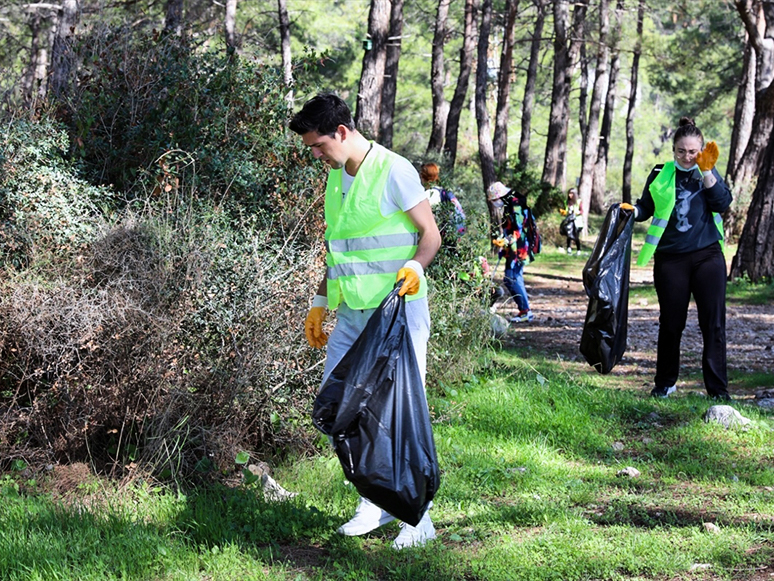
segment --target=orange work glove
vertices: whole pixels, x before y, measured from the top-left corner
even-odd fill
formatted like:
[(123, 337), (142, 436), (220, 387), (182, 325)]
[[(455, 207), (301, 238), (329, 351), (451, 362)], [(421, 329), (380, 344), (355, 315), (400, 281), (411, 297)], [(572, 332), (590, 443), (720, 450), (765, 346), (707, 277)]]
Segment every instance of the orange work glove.
[(705, 146), (703, 150), (697, 155), (696, 161), (701, 171), (706, 172), (713, 169), (719, 156), (719, 151), (716, 142), (710, 141)]
[(420, 271), (424, 271), (422, 267), (418, 262), (411, 260), (406, 263), (406, 265), (397, 272), (396, 282), (402, 280), (404, 281), (399, 291), (399, 296), (409, 295), (413, 295), (419, 292), (420, 284)]
[(626, 203), (621, 203), (619, 207), (623, 210), (632, 211), (634, 210), (634, 206), (630, 204)]
[(492, 239), (492, 244), (497, 247), (502, 248), (506, 245), (506, 240), (503, 238)]
[(567, 210), (565, 209), (559, 209), (559, 213), (563, 216), (566, 216), (567, 214)]
[(322, 326), (326, 317), (326, 308), (321, 306), (313, 306), (308, 313), (305, 323), (305, 334), (310, 346), (317, 348), (321, 348), (328, 343), (328, 335), (323, 331)]

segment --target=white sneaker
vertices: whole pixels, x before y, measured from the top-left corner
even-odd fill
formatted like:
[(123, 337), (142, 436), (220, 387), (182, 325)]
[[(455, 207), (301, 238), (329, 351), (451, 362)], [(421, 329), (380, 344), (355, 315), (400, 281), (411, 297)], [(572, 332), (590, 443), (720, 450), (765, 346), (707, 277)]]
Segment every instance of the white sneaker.
[(383, 510), (372, 502), (365, 498), (361, 497), (354, 516), (349, 521), (338, 528), (337, 533), (348, 536), (357, 536), (365, 534), (383, 525), (395, 520), (395, 517)]
[(429, 515), (429, 507), (416, 527), (414, 527), (404, 522), (400, 522), (401, 531), (392, 544), (392, 548), (398, 550), (410, 547), (420, 547), (425, 545), (428, 541), (436, 538), (436, 532)]

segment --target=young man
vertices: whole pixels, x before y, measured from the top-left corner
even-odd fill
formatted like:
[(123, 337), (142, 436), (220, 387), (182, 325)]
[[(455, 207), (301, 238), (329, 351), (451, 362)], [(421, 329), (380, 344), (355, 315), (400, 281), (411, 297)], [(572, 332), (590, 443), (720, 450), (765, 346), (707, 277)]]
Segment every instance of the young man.
[[(325, 198), (327, 271), (320, 284), (305, 323), (305, 333), (310, 345), (317, 348), (328, 345), (322, 385), (360, 334), (371, 315), (398, 280), (405, 279), (399, 294), (405, 297), (410, 334), (424, 385), (430, 322), (424, 271), (439, 250), (441, 239), (427, 196), (416, 171), (408, 160), (367, 139), (356, 130), (350, 111), (345, 102), (333, 94), (323, 93), (309, 100), (290, 122), (290, 129), (299, 134), (314, 156), (332, 168), (328, 176)], [(362, 497), (354, 517), (337, 530), (344, 535), (361, 535), (391, 521), (394, 517)], [(401, 523), (402, 530), (393, 543), (395, 549), (422, 545), (435, 537), (435, 530), (427, 511), (416, 527)], [(329, 338), (322, 329), (327, 309), (338, 308), (336, 325)]]

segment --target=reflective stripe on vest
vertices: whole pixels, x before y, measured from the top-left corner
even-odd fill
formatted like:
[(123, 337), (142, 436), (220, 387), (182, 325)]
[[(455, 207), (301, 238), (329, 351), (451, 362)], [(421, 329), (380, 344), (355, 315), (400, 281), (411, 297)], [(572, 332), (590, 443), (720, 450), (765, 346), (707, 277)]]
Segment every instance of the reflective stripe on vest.
[[(399, 211), (384, 217), (381, 212), (381, 204), (390, 170), (398, 155), (375, 143), (363, 161), (347, 194), (342, 196), (341, 180), (343, 168), (329, 172), (325, 198), (327, 283), (328, 307), (333, 310), (343, 301), (352, 309), (368, 309), (377, 307), (394, 286), (398, 270), (415, 255), (419, 239), (418, 231), (406, 214)], [(407, 300), (415, 300), (427, 296), (426, 278), (422, 275), (418, 294), (405, 296)]]
[[(675, 163), (671, 161), (665, 163), (658, 175), (651, 183), (649, 189), (655, 205), (654, 216), (646, 234), (645, 242), (638, 256), (637, 265), (642, 267), (649, 262), (655, 251), (667, 226), (675, 204)], [(722, 247), (724, 236), (722, 215), (713, 211), (714, 222), (720, 234), (720, 241)]]

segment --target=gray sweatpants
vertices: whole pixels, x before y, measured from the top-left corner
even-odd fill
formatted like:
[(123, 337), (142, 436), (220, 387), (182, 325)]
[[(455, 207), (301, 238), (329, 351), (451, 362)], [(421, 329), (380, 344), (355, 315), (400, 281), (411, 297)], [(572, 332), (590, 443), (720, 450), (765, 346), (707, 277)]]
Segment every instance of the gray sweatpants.
[[(337, 323), (329, 338), (327, 345), (327, 356), (321, 385), (324, 385), (332, 371), (354, 343), (365, 327), (369, 319), (376, 309), (358, 310), (351, 309), (343, 302), (338, 306), (337, 315)], [(430, 334), (430, 319), (428, 301), (426, 297), (421, 299), (406, 302), (406, 311), (409, 331), (414, 349), (423, 385), (425, 385), (427, 349), (427, 345)]]

